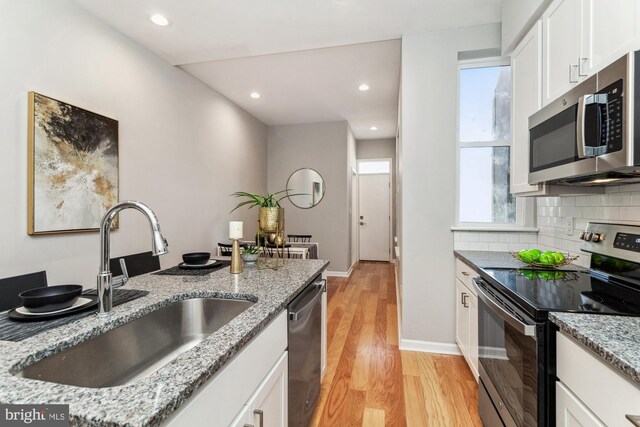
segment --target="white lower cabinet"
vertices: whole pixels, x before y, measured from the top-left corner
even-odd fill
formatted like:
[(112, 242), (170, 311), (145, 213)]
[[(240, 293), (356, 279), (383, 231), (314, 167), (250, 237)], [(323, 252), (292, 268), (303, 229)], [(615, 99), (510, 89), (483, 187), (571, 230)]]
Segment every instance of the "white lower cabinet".
[[(476, 379), (478, 379), (478, 320), (477, 295), (473, 287), (472, 276), (475, 276), (475, 272), (458, 260), (457, 266), (456, 279), (456, 342)], [(471, 288), (466, 285), (469, 284)]]
[(590, 351), (574, 340), (563, 333), (557, 331), (556, 336), (557, 359), (556, 408), (556, 426), (561, 427), (588, 426), (632, 427), (631, 422), (627, 419), (627, 415), (640, 415), (640, 388), (612, 368)]
[(166, 420), (164, 425), (170, 427), (224, 427), (240, 419), (245, 412), (248, 417), (240, 426), (245, 424), (260, 426), (258, 415), (253, 412), (259, 410), (263, 411), (264, 426), (287, 426), (287, 420), (287, 314), (285, 309), (273, 320), (218, 372), (204, 384), (176, 411)]
[(288, 360), (288, 355), (286, 351), (244, 407), (238, 416), (231, 424), (232, 427), (287, 427), (288, 409), (287, 405), (288, 397), (287, 390), (288, 380), (287, 376)]
[(565, 386), (560, 382), (556, 382), (556, 426), (561, 427), (604, 427), (605, 425)]

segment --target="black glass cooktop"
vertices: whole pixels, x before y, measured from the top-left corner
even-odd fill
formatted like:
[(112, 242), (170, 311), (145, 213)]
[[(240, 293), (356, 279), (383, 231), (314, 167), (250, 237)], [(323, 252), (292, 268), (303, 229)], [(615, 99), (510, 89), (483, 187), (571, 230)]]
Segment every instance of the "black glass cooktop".
[(630, 284), (619, 283), (596, 277), (588, 271), (551, 271), (529, 270), (499, 269), (481, 269), (483, 278), (487, 280), (502, 293), (510, 298), (536, 319), (546, 319), (548, 311), (577, 312), (640, 316), (640, 289), (634, 287)]

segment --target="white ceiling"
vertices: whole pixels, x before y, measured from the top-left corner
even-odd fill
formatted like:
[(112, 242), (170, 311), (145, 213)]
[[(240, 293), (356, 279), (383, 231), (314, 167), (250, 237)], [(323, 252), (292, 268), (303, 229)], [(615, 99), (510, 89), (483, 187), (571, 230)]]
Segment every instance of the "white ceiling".
[[(357, 139), (394, 137), (396, 131), (401, 40), (387, 41), (305, 51), (184, 65), (184, 69), (216, 89), (268, 125), (347, 120)], [(364, 93), (357, 88), (364, 81), (371, 87)], [(253, 99), (249, 96), (255, 90), (263, 96), (259, 99)], [(370, 131), (371, 126), (379, 127), (377, 131)]]
[[(404, 34), (496, 22), (500, 21), (500, 0), (179, 0), (74, 0), (110, 25), (175, 65), (179, 65), (234, 101), (267, 124), (281, 124), (338, 120), (348, 120), (357, 139), (395, 137), (400, 61), (400, 37)], [(172, 23), (166, 27), (155, 26), (148, 18), (157, 13), (164, 14)], [(366, 81), (372, 89), (364, 93), (357, 91), (357, 85)], [(247, 96), (252, 91), (258, 91), (264, 96), (256, 102)], [(373, 124), (380, 129), (376, 132), (368, 130)]]

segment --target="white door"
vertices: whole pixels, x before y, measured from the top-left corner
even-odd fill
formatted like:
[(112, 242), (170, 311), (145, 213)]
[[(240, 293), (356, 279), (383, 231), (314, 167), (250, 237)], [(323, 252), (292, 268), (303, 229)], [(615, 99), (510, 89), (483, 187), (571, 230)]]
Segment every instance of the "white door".
[(390, 174), (359, 174), (359, 181), (359, 256), (359, 260), (390, 261)]

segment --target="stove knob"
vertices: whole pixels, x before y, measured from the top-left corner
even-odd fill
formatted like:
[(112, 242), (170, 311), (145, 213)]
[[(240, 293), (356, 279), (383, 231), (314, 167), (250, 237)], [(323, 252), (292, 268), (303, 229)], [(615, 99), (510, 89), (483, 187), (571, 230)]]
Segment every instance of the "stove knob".
[(599, 240), (602, 241), (606, 240), (605, 239), (605, 234), (603, 233), (602, 232), (599, 236)]
[(589, 241), (591, 240), (593, 233), (589, 232), (586, 232), (584, 238), (584, 240)]
[(585, 236), (586, 233), (584, 231), (580, 233), (579, 238), (579, 239), (584, 240)]
[(596, 233), (593, 233), (593, 235), (591, 241), (596, 243), (600, 241), (600, 235)]

